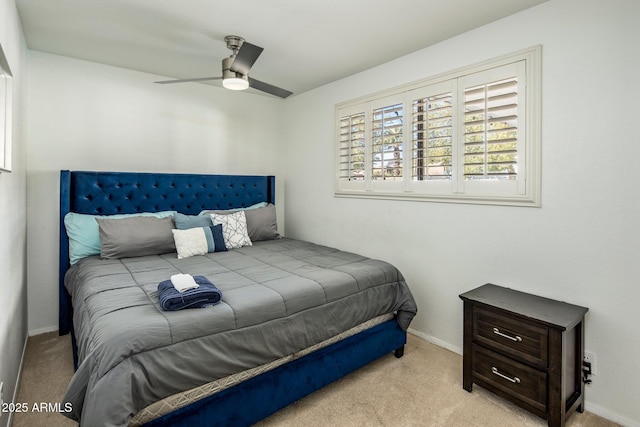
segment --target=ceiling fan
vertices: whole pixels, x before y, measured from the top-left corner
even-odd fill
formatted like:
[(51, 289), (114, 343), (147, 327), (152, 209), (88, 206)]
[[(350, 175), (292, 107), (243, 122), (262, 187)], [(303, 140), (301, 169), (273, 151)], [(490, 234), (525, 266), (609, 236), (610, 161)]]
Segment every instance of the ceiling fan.
[(214, 80), (222, 80), (223, 87), (233, 90), (244, 90), (250, 87), (282, 98), (288, 97), (292, 92), (252, 78), (248, 76), (249, 71), (263, 50), (263, 48), (247, 42), (242, 38), (237, 36), (225, 36), (226, 47), (232, 51), (231, 56), (222, 60), (222, 77), (207, 77), (160, 81), (154, 82), (160, 84), (165, 84)]

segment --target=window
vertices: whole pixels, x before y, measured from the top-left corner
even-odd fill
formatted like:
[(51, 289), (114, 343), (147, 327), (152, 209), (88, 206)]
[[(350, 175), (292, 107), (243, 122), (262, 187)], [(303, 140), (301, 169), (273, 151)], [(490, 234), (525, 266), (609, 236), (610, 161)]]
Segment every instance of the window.
[(0, 44), (0, 172), (11, 172), (12, 142), (12, 80), (13, 76), (2, 47)]
[(540, 46), (520, 52), (431, 78), (336, 106), (338, 141), (335, 195), (350, 197), (366, 197), (535, 206), (540, 206), (539, 181), (540, 157), (539, 130)]

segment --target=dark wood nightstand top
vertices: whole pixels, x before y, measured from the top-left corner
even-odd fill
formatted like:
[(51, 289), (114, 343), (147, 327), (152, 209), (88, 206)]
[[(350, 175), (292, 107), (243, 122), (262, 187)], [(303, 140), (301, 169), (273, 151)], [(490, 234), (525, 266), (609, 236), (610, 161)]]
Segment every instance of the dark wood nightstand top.
[(516, 314), (528, 319), (532, 319), (558, 329), (567, 330), (582, 320), (588, 308), (546, 298), (491, 284), (487, 284), (459, 295), (462, 300), (492, 306)]

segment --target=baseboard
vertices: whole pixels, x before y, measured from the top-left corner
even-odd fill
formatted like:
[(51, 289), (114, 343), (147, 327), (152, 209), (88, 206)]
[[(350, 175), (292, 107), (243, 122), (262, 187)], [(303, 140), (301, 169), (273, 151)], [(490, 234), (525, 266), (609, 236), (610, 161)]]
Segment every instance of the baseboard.
[[(586, 399), (585, 402), (585, 410), (589, 412), (611, 421), (626, 427), (640, 427), (640, 422), (623, 417), (618, 414), (612, 412), (593, 403)], [(586, 392), (584, 396), (587, 396)]]
[(46, 333), (55, 332), (53, 331), (58, 331), (58, 326), (50, 326), (46, 327), (40, 328), (34, 330), (30, 330), (28, 334), (28, 336), (34, 336)]
[[(25, 338), (22, 352), (18, 372), (11, 402), (15, 404), (19, 389), (21, 381), (21, 377), (23, 369), (27, 346), (29, 335), (27, 334)], [(13, 417), (14, 412), (10, 411), (9, 412), (7, 427), (12, 425)]]
[(446, 342), (436, 338), (432, 336), (418, 331), (409, 327), (408, 332), (419, 337), (420, 338), (428, 342), (453, 352), (459, 355), (462, 355), (462, 350), (460, 347), (454, 346)]

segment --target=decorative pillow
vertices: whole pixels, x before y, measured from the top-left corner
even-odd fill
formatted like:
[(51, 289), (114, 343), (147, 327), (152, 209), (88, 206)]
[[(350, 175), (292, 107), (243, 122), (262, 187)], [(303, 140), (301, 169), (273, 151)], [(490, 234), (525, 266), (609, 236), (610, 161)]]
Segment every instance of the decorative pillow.
[(277, 228), (276, 213), (276, 209), (273, 204), (269, 204), (265, 207), (245, 211), (246, 220), (248, 229), (248, 234), (251, 241), (272, 240), (281, 238)]
[(251, 246), (252, 244), (248, 235), (246, 222), (245, 211), (241, 211), (226, 215), (211, 214), (211, 218), (214, 225), (221, 224), (222, 226), (222, 231), (226, 247), (230, 249), (238, 248), (244, 246)]
[(69, 242), (69, 253), (70, 263), (74, 264), (81, 259), (88, 256), (100, 254), (101, 246), (98, 223), (95, 218), (116, 219), (127, 218), (137, 216), (151, 216), (160, 218), (163, 217), (171, 216), (176, 212), (172, 211), (163, 211), (163, 212), (129, 214), (121, 214), (101, 216), (96, 215), (80, 214), (72, 212), (67, 213), (64, 218), (64, 222)]
[(223, 225), (219, 224), (214, 226), (184, 229), (176, 229), (172, 230), (175, 245), (179, 259), (181, 259), (197, 255), (203, 255), (207, 253), (225, 251), (227, 250), (222, 231)]
[(111, 259), (152, 255), (175, 252), (176, 250), (172, 232), (174, 222), (172, 217), (157, 218), (150, 216), (135, 216), (130, 218), (114, 219), (95, 218), (98, 223), (101, 246), (100, 254), (102, 258)]
[(176, 212), (174, 216), (175, 225), (177, 229), (181, 230), (204, 227), (209, 227), (213, 225), (210, 216), (202, 216), (186, 215)]

